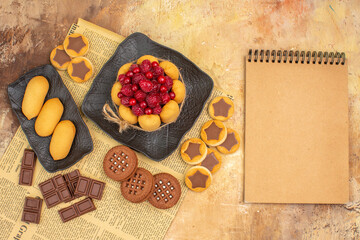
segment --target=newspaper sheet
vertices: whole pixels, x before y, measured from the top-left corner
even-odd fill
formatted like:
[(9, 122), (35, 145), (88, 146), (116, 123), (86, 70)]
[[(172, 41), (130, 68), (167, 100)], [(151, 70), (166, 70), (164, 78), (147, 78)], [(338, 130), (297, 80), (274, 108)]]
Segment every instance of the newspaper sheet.
[[(0, 230), (0, 239), (30, 239), (34, 240), (53, 239), (109, 239), (113, 240), (128, 239), (162, 239), (175, 216), (188, 190), (184, 185), (184, 174), (188, 167), (181, 159), (178, 149), (167, 158), (160, 162), (153, 161), (141, 154), (137, 154), (139, 159), (139, 166), (146, 168), (153, 174), (161, 172), (167, 172), (178, 178), (182, 186), (182, 195), (177, 205), (167, 210), (161, 210), (152, 206), (147, 202), (136, 204), (130, 203), (121, 196), (120, 183), (112, 180), (104, 174), (102, 164), (104, 155), (110, 148), (119, 144), (100, 129), (90, 120), (82, 115), (90, 131), (94, 145), (94, 150), (71, 168), (57, 173), (47, 173), (38, 161), (35, 168), (33, 184), (31, 187), (18, 185), (20, 166), (24, 148), (31, 148), (20, 126), (0, 161)], [(93, 200), (97, 210), (65, 223), (61, 221), (58, 210), (74, 203), (82, 199), (76, 199), (68, 203), (62, 203), (50, 209), (43, 205), (40, 224), (29, 224), (21, 221), (22, 210), (24, 202), (26, 196), (35, 197), (42, 197), (38, 187), (38, 184), (58, 174), (65, 174), (75, 169), (79, 169), (82, 175), (106, 182), (103, 199), (101, 201)], [(124, 37), (79, 18), (78, 23), (71, 26), (69, 33), (81, 33), (89, 39), (90, 45), (89, 51), (86, 55), (94, 65), (95, 71), (94, 77), (82, 85), (71, 80), (66, 71), (59, 71), (63, 81), (72, 95), (79, 108), (96, 75), (104, 64), (112, 55)], [(184, 140), (193, 137), (199, 137), (201, 125), (209, 118), (207, 111), (203, 111), (192, 129), (185, 135)], [(225, 94), (220, 91), (215, 89), (210, 98)]]

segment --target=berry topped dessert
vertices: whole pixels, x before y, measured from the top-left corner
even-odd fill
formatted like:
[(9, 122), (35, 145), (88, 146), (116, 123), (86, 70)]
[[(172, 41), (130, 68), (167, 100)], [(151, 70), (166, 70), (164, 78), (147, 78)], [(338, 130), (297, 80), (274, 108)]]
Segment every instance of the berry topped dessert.
[(180, 112), (179, 104), (185, 99), (185, 87), (183, 83), (179, 78), (180, 74), (178, 68), (172, 63), (168, 61), (159, 61), (155, 56), (145, 55), (140, 58), (134, 63), (128, 63), (119, 68), (117, 79), (112, 88), (111, 95), (113, 102), (119, 106), (119, 114), (122, 119), (132, 124), (139, 124), (141, 128), (147, 131), (153, 131), (159, 128), (162, 123), (170, 123), (176, 120)]

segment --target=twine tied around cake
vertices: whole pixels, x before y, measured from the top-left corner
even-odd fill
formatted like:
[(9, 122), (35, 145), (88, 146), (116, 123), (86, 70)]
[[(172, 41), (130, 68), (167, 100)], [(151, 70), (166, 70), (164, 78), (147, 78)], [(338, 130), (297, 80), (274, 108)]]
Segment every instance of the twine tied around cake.
[(119, 133), (121, 133), (128, 128), (130, 124), (126, 121), (121, 118), (113, 111), (108, 103), (106, 103), (103, 107), (103, 112), (105, 119), (111, 122), (118, 124), (119, 128)]

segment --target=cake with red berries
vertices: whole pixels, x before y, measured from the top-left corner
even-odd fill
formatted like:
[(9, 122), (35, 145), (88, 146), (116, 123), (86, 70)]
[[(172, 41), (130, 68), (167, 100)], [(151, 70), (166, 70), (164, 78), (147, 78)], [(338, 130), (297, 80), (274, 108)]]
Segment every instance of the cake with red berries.
[(186, 94), (185, 85), (183, 84), (179, 70), (176, 65), (169, 61), (162, 60), (150, 55), (144, 55), (135, 62), (125, 64), (119, 68), (116, 81), (113, 86), (111, 92), (112, 101), (119, 106), (119, 115), (121, 119), (133, 125), (137, 124), (143, 129), (147, 131), (153, 131), (159, 128), (162, 123), (167, 124), (175, 121), (179, 115), (180, 111), (180, 106), (184, 100)]

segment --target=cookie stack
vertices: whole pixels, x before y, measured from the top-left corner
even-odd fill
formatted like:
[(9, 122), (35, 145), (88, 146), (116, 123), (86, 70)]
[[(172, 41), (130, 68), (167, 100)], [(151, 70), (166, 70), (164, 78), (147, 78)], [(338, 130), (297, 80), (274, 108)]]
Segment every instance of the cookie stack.
[(170, 208), (177, 203), (181, 195), (181, 187), (179, 181), (173, 176), (167, 173), (160, 173), (153, 176), (148, 170), (138, 167), (138, 159), (134, 151), (127, 147), (120, 145), (109, 150), (104, 159), (103, 164), (104, 171), (108, 177), (116, 181), (120, 181), (121, 183), (120, 189), (124, 198), (133, 203), (140, 203), (147, 200), (155, 207), (162, 209)]
[(238, 150), (240, 143), (240, 135), (232, 129), (226, 127), (222, 121), (226, 121), (233, 115), (234, 107), (232, 100), (227, 97), (221, 96), (213, 99), (209, 105), (209, 115), (214, 119), (209, 121), (208, 121), (202, 126), (200, 136), (201, 134), (201, 139), (197, 138), (193, 138), (189, 139), (183, 143), (180, 151), (182, 159), (187, 163), (195, 166), (189, 169), (185, 176), (185, 183), (192, 191), (199, 192), (203, 191), (209, 187), (212, 181), (212, 175), (220, 169), (222, 160), (222, 157), (220, 153), (227, 154), (233, 153)]

